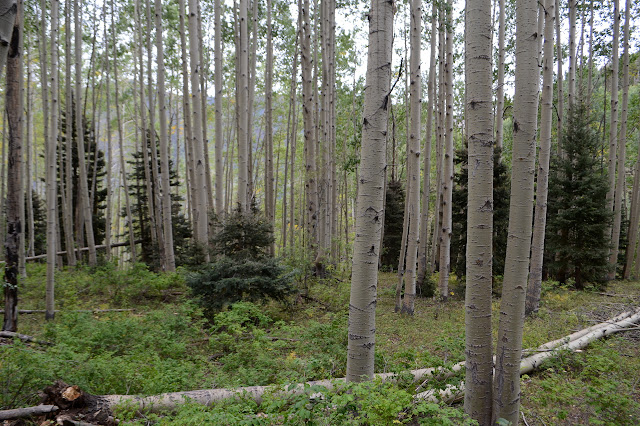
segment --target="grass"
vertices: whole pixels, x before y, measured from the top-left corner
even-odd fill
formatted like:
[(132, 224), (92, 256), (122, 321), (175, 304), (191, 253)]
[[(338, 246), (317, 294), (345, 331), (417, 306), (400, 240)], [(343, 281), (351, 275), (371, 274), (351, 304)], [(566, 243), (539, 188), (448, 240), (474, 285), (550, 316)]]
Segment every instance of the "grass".
[[(20, 331), (55, 343), (49, 348), (6, 342), (0, 345), (0, 410), (37, 403), (38, 391), (58, 378), (96, 394), (149, 394), (190, 389), (290, 383), (345, 376), (347, 313), (349, 293), (348, 276), (311, 283), (308, 299), (297, 298), (288, 305), (241, 303), (208, 319), (189, 297), (182, 274), (156, 275), (139, 264), (126, 272), (109, 265), (94, 269), (58, 272), (56, 283), (57, 307), (62, 310), (52, 324), (45, 324), (41, 315), (20, 315)], [(632, 331), (591, 345), (582, 352), (565, 354), (522, 380), (522, 411), (529, 424), (637, 424), (640, 418), (640, 366), (639, 331)], [(139, 424), (310, 424), (463, 424), (460, 406), (446, 407), (435, 404), (411, 404), (414, 383), (402, 382), (396, 385), (373, 383), (335, 392), (315, 388), (300, 397), (267, 399), (260, 407), (251, 401), (229, 402), (210, 408), (188, 405), (172, 416), (151, 416)], [(453, 295), (447, 303), (422, 298), (416, 299), (416, 313), (412, 318), (393, 313), (397, 275), (380, 273), (376, 322), (376, 372), (392, 372), (451, 364), (464, 360), (464, 306), (461, 283), (452, 282)], [(553, 283), (545, 283), (540, 313), (526, 320), (523, 347), (533, 347), (614, 316), (630, 307), (640, 296), (639, 283), (613, 282), (605, 291), (631, 297), (609, 297), (596, 292), (576, 292)], [(21, 309), (42, 309), (44, 305), (44, 266), (29, 264), (29, 277), (21, 285)], [(68, 312), (74, 309), (104, 309), (109, 308), (134, 308), (131, 312), (94, 314)], [(497, 327), (499, 299), (494, 299), (494, 331)], [(123, 409), (120, 417), (132, 424), (138, 421)], [(326, 396), (317, 401), (309, 396), (319, 392)], [(447, 383), (460, 382), (462, 375), (447, 379)], [(431, 382), (427, 387), (442, 387), (445, 383)]]

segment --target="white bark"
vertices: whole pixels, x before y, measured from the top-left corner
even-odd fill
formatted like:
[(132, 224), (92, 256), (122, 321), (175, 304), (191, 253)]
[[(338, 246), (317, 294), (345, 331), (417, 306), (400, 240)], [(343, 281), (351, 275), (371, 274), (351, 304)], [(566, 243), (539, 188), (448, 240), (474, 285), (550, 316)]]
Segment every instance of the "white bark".
[[(167, 126), (167, 112), (165, 102), (165, 86), (164, 53), (162, 31), (162, 4), (160, 0), (155, 0), (156, 54), (157, 52), (157, 87), (160, 129), (160, 157), (162, 197), (162, 215), (164, 235), (164, 248), (165, 252), (164, 259), (164, 263), (165, 270), (170, 272), (175, 271), (175, 260), (173, 239), (172, 216), (172, 207), (170, 179)], [(155, 142), (152, 144), (155, 151)]]
[(534, 173), (535, 165), (539, 75), (537, 41), (537, 2), (532, 0), (516, 0), (516, 56), (515, 89), (513, 113), (513, 142), (511, 191), (508, 235), (498, 337), (496, 372), (494, 384), (494, 397), (493, 420), (503, 418), (515, 424), (518, 420), (520, 397), (520, 386), (518, 368), (521, 353), (524, 318), (524, 305), (529, 265), (533, 212)]
[[(620, 191), (616, 186), (616, 171), (618, 140), (618, 85), (619, 63), (619, 0), (613, 0), (613, 17), (614, 21), (613, 32), (613, 36), (611, 90), (609, 136), (608, 177), (607, 207), (610, 212), (618, 216), (619, 210), (614, 211), (615, 198), (616, 190)], [(617, 262), (617, 258), (613, 258), (614, 247), (617, 254), (618, 239), (614, 240), (614, 227), (609, 224), (606, 235), (610, 240), (610, 244), (611, 248), (609, 262), (612, 269), (607, 278), (611, 280), (615, 278), (615, 266)], [(624, 169), (619, 172), (624, 173)]]
[(543, 71), (543, 81), (541, 101), (540, 149), (538, 163), (536, 200), (533, 235), (531, 254), (531, 263), (527, 289), (525, 312), (527, 315), (538, 310), (540, 300), (547, 210), (549, 166), (552, 135), (553, 91), (553, 42), (555, 11), (555, 0), (547, 0), (544, 6), (545, 14)]
[(497, 54), (498, 52), (497, 69), (498, 77), (496, 95), (496, 128), (495, 132), (496, 138), (496, 147), (502, 150), (503, 146), (504, 132), (503, 128), (504, 124), (504, 79), (505, 43), (505, 27), (506, 23), (505, 0), (499, 0), (499, 17), (498, 42)]
[[(59, 109), (58, 88), (58, 62), (59, 0), (51, 0), (51, 7), (51, 102), (51, 118), (49, 138), (46, 142), (46, 181), (47, 189), (46, 194), (47, 216), (47, 274), (46, 297), (46, 319), (53, 319), (55, 314), (54, 292), (55, 280), (54, 281), (57, 245), (56, 236), (57, 218), (56, 214), (57, 196), (56, 170), (57, 166), (56, 158), (58, 134), (58, 113)], [(32, 226), (31, 233), (35, 232)]]
[(440, 255), (438, 288), (440, 298), (444, 300), (448, 298), (448, 291), (450, 268), (450, 250), (452, 234), (452, 207), (453, 177), (454, 173), (453, 166), (453, 54), (453, 40), (454, 36), (452, 14), (453, 5), (450, 1), (446, 14), (446, 42), (445, 78), (446, 112), (444, 124), (444, 155), (442, 173), (442, 219), (440, 233)]
[(80, 17), (80, 0), (74, 0), (75, 36), (75, 87), (76, 91), (75, 102), (75, 116), (77, 133), (78, 165), (79, 182), (80, 186), (79, 191), (79, 195), (83, 216), (87, 245), (89, 248), (89, 265), (94, 266), (97, 264), (91, 207), (90, 203), (84, 142), (84, 129), (83, 116), (81, 104), (82, 94), (82, 23)]
[(239, 81), (237, 82), (238, 98), (238, 157), (238, 203), (241, 211), (244, 212), (248, 211), (250, 180), (249, 171), (250, 166), (249, 157), (249, 143), (250, 137), (248, 128), (249, 124), (248, 108), (249, 96), (249, 78), (248, 71), (249, 63), (248, 40), (248, 0), (240, 0), (239, 5), (239, 32), (238, 36), (239, 42), (239, 49), (237, 53), (239, 64)]
[(493, 119), (492, 97), (491, 39), (485, 35), (491, 33), (491, 0), (467, 0), (465, 50), (466, 109), (465, 113), (468, 123), (468, 186), (467, 223), (465, 315), (466, 343), (466, 381), (470, 389), (465, 400), (465, 413), (483, 425), (491, 424), (492, 379), (493, 375), (491, 310), (492, 306), (492, 246), (493, 224)]
[(393, 33), (393, 2), (381, 0), (372, 0), (369, 16), (369, 45), (364, 102), (361, 159), (361, 166), (359, 172), (359, 184), (352, 271), (352, 283), (349, 310), (349, 335), (347, 359), (347, 381), (358, 381), (373, 377), (374, 369), (375, 325), (375, 313), (377, 290), (377, 278), (378, 254), (380, 247), (381, 218), (384, 207), (382, 203), (384, 183), (383, 178), (386, 165), (386, 138), (388, 111), (390, 100), (391, 57)]

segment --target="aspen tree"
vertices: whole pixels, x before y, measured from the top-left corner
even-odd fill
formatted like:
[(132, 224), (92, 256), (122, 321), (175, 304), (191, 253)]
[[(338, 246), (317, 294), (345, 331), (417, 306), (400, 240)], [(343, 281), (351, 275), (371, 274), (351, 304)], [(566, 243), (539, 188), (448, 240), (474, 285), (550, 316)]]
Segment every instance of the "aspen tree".
[(31, 153), (34, 146), (34, 121), (34, 91), (31, 87), (32, 65), (32, 58), (27, 59), (27, 79), (25, 88), (26, 90), (26, 106), (25, 110), (26, 114), (25, 124), (26, 140), (25, 149), (26, 147), (25, 175), (26, 185), (25, 183), (26, 195), (26, 209), (29, 233), (27, 256), (35, 256), (35, 250), (34, 214), (33, 203), (32, 176), (32, 171), (30, 166), (34, 157)]
[[(629, 46), (630, 6), (630, 1), (627, 0), (625, 8), (625, 18), (623, 30), (623, 66), (622, 101), (620, 123), (621, 121), (620, 132), (620, 155), (623, 159), (619, 159), (618, 168), (619, 169), (617, 186), (619, 187), (619, 195), (616, 200), (616, 204), (621, 204), (616, 208), (621, 211), (622, 205), (622, 199), (626, 189), (624, 156), (627, 139), (627, 135), (629, 94)], [(621, 222), (616, 214), (614, 225), (614, 235), (616, 235), (616, 228), (619, 241)], [(627, 251), (633, 251), (632, 244), (635, 245), (636, 239), (629, 234), (629, 243), (627, 247)], [(611, 258), (617, 262), (618, 252), (618, 244), (615, 244)], [(625, 263), (623, 270), (623, 276), (625, 275), (628, 268)], [(633, 228), (629, 231), (633, 235)], [(615, 252), (615, 258), (613, 257)]]
[(221, 18), (222, 10), (221, 0), (215, 0), (214, 5), (215, 11), (214, 21), (215, 19), (214, 50), (214, 61), (215, 109), (215, 182), (214, 186), (215, 204), (215, 211), (218, 216), (223, 215), (223, 158), (223, 123), (222, 116), (223, 68), (222, 33), (222, 22)]
[(143, 164), (145, 184), (146, 189), (150, 223), (150, 231), (152, 244), (157, 244), (160, 237), (157, 233), (158, 229), (156, 222), (160, 218), (156, 213), (155, 205), (157, 201), (153, 191), (151, 166), (154, 164), (149, 158), (149, 151), (147, 143), (147, 139), (155, 140), (154, 135), (147, 123), (144, 88), (144, 70), (142, 49), (143, 44), (142, 37), (142, 26), (140, 20), (140, 0), (134, 1), (134, 13), (138, 30), (135, 32), (137, 36), (137, 48), (139, 66), (138, 73), (139, 104), (140, 120), (142, 132), (142, 138), (141, 149), (143, 156)]
[[(111, 261), (112, 251), (111, 243), (112, 225), (112, 167), (113, 155), (112, 151), (111, 116), (111, 105), (110, 100), (111, 96), (110, 87), (110, 63), (108, 46), (109, 42), (107, 35), (107, 27), (105, 24), (104, 29), (105, 57), (105, 67), (106, 93), (106, 115), (107, 127), (106, 131), (107, 135), (107, 158), (106, 162), (107, 170), (107, 202), (105, 222), (105, 247), (107, 263)], [(106, 4), (103, 4), (103, 13), (104, 21), (106, 24)]]
[(250, 166), (249, 153), (249, 139), (250, 141), (248, 108), (249, 96), (249, 78), (248, 25), (248, 0), (240, 0), (239, 4), (238, 35), (239, 49), (237, 53), (239, 79), (237, 83), (238, 109), (237, 115), (238, 119), (238, 203), (241, 211), (246, 212), (249, 208), (249, 198), (250, 179), (249, 170)]
[[(71, 127), (73, 113), (72, 76), (71, 66), (72, 62), (71, 47), (71, 27), (72, 2), (68, 0), (65, 4), (65, 109), (67, 141), (65, 145), (65, 161), (64, 170), (65, 190), (68, 195), (73, 194), (72, 157), (72, 146)], [(74, 235), (73, 200), (71, 196), (66, 196), (65, 202), (63, 206), (63, 224), (65, 236), (65, 246), (67, 253), (67, 264), (71, 267), (75, 267), (77, 262)]]
[(111, 29), (113, 44), (113, 66), (114, 72), (115, 106), (118, 125), (118, 142), (121, 180), (124, 193), (125, 203), (125, 211), (127, 216), (129, 241), (132, 262), (136, 262), (136, 252), (134, 231), (132, 226), (133, 222), (129, 192), (129, 188), (126, 173), (124, 154), (124, 132), (120, 106), (118, 69), (117, 58), (117, 45), (116, 28), (114, 20), (114, 6), (112, 1), (111, 6)]
[(7, 227), (5, 246), (5, 272), (4, 299), (5, 303), (4, 318), (2, 330), (16, 332), (18, 320), (18, 255), (19, 235), (22, 231), (22, 226), (20, 222), (19, 207), (24, 202), (21, 198), (22, 176), (22, 136), (23, 130), (22, 115), (22, 100), (20, 87), (22, 80), (22, 55), (20, 39), (23, 35), (20, 31), (23, 16), (21, 8), (17, 8), (8, 50), (6, 64), (6, 79), (5, 106), (9, 133), (8, 142), (7, 191), (6, 209)]
[[(556, 31), (557, 63), (557, 124), (556, 128), (557, 138), (557, 153), (562, 156), (562, 139), (564, 119), (564, 85), (563, 81), (564, 77), (563, 70), (563, 54), (561, 38), (561, 20), (557, 18), (555, 23)], [(559, 0), (555, 0), (555, 8), (559, 18), (560, 16), (560, 11)]]
[[(203, 40), (202, 25), (201, 3), (198, 3), (197, 33), (199, 49), (199, 60), (202, 69), (200, 73), (200, 85), (201, 95), (200, 99), (202, 106), (202, 113), (201, 117), (202, 121), (203, 141), (203, 145), (205, 164), (205, 176), (207, 205), (207, 212), (214, 209), (213, 187), (211, 175), (208, 134), (208, 101), (207, 86), (208, 64), (204, 59), (204, 50), (207, 48)], [(208, 226), (212, 224), (209, 223), (209, 217), (207, 217)]]
[(496, 128), (495, 132), (496, 142), (496, 147), (501, 150), (503, 149), (504, 129), (504, 96), (505, 52), (505, 29), (506, 21), (505, 0), (499, 0), (499, 12), (498, 43), (497, 52), (498, 56), (497, 63), (497, 76), (496, 101)]
[(524, 318), (524, 306), (528, 272), (533, 213), (533, 186), (536, 149), (536, 136), (539, 81), (537, 41), (537, 2), (532, 0), (516, 0), (516, 51), (515, 88), (513, 114), (513, 142), (511, 190), (508, 235), (498, 336), (493, 397), (493, 421), (503, 418), (514, 424), (519, 421), (520, 385), (519, 367), (522, 349), (522, 338)]
[(530, 269), (526, 295), (525, 314), (528, 315), (538, 310), (540, 300), (545, 236), (548, 190), (549, 166), (551, 148), (552, 130), (553, 100), (553, 35), (555, 15), (555, 0), (547, 0), (544, 6), (545, 16), (544, 39), (543, 78), (541, 101), (540, 144), (536, 189), (536, 198)]
[(592, 85), (593, 73), (593, 47), (594, 25), (594, 4), (593, 0), (590, 0), (589, 3), (590, 12), (589, 31), (589, 38), (588, 61), (588, 73), (587, 86), (586, 105), (591, 105), (591, 97), (593, 89)]
[[(58, 89), (58, 46), (59, 24), (59, 0), (51, 0), (51, 92), (52, 96), (51, 103), (51, 118), (49, 138), (46, 142), (46, 181), (47, 189), (46, 193), (47, 215), (47, 260), (46, 307), (45, 319), (49, 320), (53, 319), (55, 314), (55, 267), (57, 247), (57, 236), (56, 231), (57, 217), (56, 213), (57, 199), (56, 175), (57, 169), (56, 155), (58, 136), (58, 112), (59, 108)], [(32, 234), (34, 229), (32, 224), (30, 229)]]
[(430, 50), (430, 61), (428, 81), (427, 86), (428, 100), (426, 124), (425, 139), (423, 150), (424, 156), (423, 175), (423, 186), (421, 206), (420, 243), (418, 249), (418, 265), (417, 282), (418, 286), (423, 286), (427, 272), (428, 239), (429, 233), (429, 211), (430, 189), (430, 172), (432, 137), (433, 111), (435, 104), (434, 100), (436, 77), (436, 36), (437, 26), (436, 21), (437, 10), (436, 2), (432, 2), (431, 29)]
[(447, 4), (446, 19), (446, 44), (445, 48), (446, 56), (444, 67), (445, 79), (444, 83), (446, 100), (445, 105), (446, 110), (444, 126), (444, 153), (442, 173), (442, 219), (440, 233), (439, 281), (438, 286), (440, 298), (444, 300), (448, 299), (448, 292), (450, 261), (450, 249), (452, 233), (452, 214), (453, 168), (453, 36), (453, 27), (452, 12), (453, 4), (450, 0)]
[[(272, 105), (272, 83), (273, 61), (272, 31), (271, 14), (271, 0), (267, 0), (267, 30), (265, 80), (265, 124), (266, 128), (265, 141), (265, 214), (268, 222), (275, 226), (275, 209), (274, 186), (273, 153), (273, 128)], [(269, 248), (271, 255), (275, 255), (275, 247), (273, 242)]]
[[(145, 136), (143, 140), (148, 140), (148, 148), (151, 155), (151, 164), (150, 169), (152, 177), (152, 183), (151, 188), (154, 199), (154, 211), (157, 240), (156, 240), (159, 259), (163, 269), (167, 268), (166, 250), (163, 211), (163, 201), (161, 193), (162, 184), (160, 174), (158, 170), (158, 156), (157, 135), (155, 123), (156, 117), (156, 104), (158, 97), (153, 96), (155, 90), (153, 83), (153, 60), (152, 35), (151, 4), (152, 0), (145, 0), (145, 6), (146, 28), (148, 32), (148, 36), (144, 38), (141, 32), (140, 39), (146, 39), (147, 61), (147, 94), (148, 100), (146, 105), (149, 109), (148, 122), (148, 128), (145, 128)], [(139, 25), (139, 32), (143, 31), (142, 25)], [(146, 142), (143, 149), (147, 149)]]
[(408, 240), (406, 258), (406, 274), (404, 298), (401, 312), (413, 316), (416, 293), (416, 275), (418, 244), (420, 220), (420, 165), (419, 161), (421, 136), (421, 95), (422, 91), (421, 80), (421, 47), (422, 13), (420, 0), (411, 0), (410, 40), (411, 48), (410, 65), (410, 128), (409, 143), (407, 155), (408, 208), (409, 214)]
[(196, 235), (197, 227), (195, 220), (196, 215), (195, 208), (195, 187), (193, 183), (195, 182), (195, 166), (193, 160), (192, 150), (190, 146), (193, 142), (193, 138), (191, 122), (192, 118), (191, 105), (189, 97), (189, 77), (186, 48), (187, 48), (185, 21), (186, 8), (185, 4), (185, 0), (179, 0), (179, 27), (181, 51), (182, 91), (183, 107), (184, 111), (183, 116), (184, 133), (185, 141), (185, 161), (187, 173), (185, 174), (185, 178), (187, 189), (187, 196), (189, 217), (193, 218), (192, 224), (194, 237)]
[[(606, 234), (610, 240), (610, 255), (609, 260), (611, 271), (608, 275), (607, 279), (611, 280), (615, 279), (619, 238), (619, 233), (621, 213), (621, 199), (623, 188), (616, 186), (616, 163), (621, 163), (617, 157), (618, 145), (618, 92), (619, 56), (619, 35), (620, 29), (619, 4), (619, 0), (613, 0), (613, 17), (614, 21), (613, 32), (612, 66), (610, 112), (609, 139), (608, 174), (608, 180), (609, 186), (607, 194), (607, 209), (614, 214), (613, 225), (609, 225)], [(624, 175), (624, 166), (617, 172)], [(620, 148), (621, 153), (624, 148)]]
[(97, 259), (93, 229), (93, 221), (89, 195), (86, 160), (85, 156), (84, 137), (83, 110), (80, 106), (82, 97), (82, 25), (80, 13), (80, 5), (79, 0), (74, 0), (75, 38), (75, 83), (76, 103), (75, 114), (77, 139), (79, 179), (79, 187), (80, 202), (83, 213), (84, 226), (89, 256), (89, 265), (94, 267), (97, 263)]
[(465, 413), (482, 425), (489, 425), (491, 421), (492, 382), (493, 372), (491, 319), (492, 275), (493, 195), (493, 114), (492, 99), (491, 39), (485, 35), (491, 33), (491, 0), (467, 0), (465, 23), (465, 60), (466, 102), (465, 115), (468, 119), (468, 180), (466, 268), (465, 317), (466, 340)]
[(301, 46), (302, 44), (301, 56), (302, 72), (304, 139), (305, 162), (306, 216), (306, 234), (308, 237), (308, 243), (311, 247), (314, 255), (318, 236), (318, 214), (317, 210), (318, 202), (318, 192), (316, 170), (316, 141), (315, 136), (314, 113), (315, 109), (314, 102), (312, 74), (311, 39), (311, 27), (309, 5), (309, 0), (303, 0), (302, 7), (302, 17), (303, 15)]
[(205, 166), (205, 160), (202, 124), (202, 108), (200, 83), (201, 63), (199, 63), (199, 49), (197, 33), (198, 6), (199, 0), (189, 0), (189, 42), (191, 73), (191, 103), (193, 111), (192, 118), (192, 142), (194, 173), (195, 180), (191, 183), (195, 188), (194, 192), (195, 198), (194, 202), (195, 206), (194, 215), (196, 226), (196, 240), (205, 247), (208, 243), (208, 223), (207, 188)]
[(576, 53), (576, 24), (577, 0), (568, 0), (569, 16), (569, 63), (568, 80), (569, 78), (568, 87), (568, 96), (569, 110), (572, 110), (575, 103), (576, 73), (576, 66), (577, 62)]
[(375, 314), (377, 290), (378, 254), (382, 223), (380, 219), (384, 208), (383, 204), (384, 170), (386, 166), (386, 154), (385, 145), (390, 94), (391, 60), (393, 33), (393, 2), (384, 0), (372, 0), (369, 16), (369, 36), (367, 70), (364, 101), (361, 157), (353, 258), (351, 291), (349, 309), (349, 320), (347, 366), (347, 381), (359, 381), (372, 378), (374, 371), (375, 325)]
[[(172, 215), (171, 207), (172, 208), (168, 146), (167, 125), (167, 114), (165, 102), (165, 86), (164, 53), (162, 31), (162, 5), (161, 0), (155, 0), (156, 53), (157, 59), (157, 90), (160, 126), (160, 165), (162, 174), (161, 178), (162, 194), (162, 216), (164, 236), (164, 266), (166, 271), (175, 271), (175, 260), (173, 238)], [(155, 152), (155, 139), (152, 143), (152, 148)], [(156, 162), (153, 166), (157, 169)]]

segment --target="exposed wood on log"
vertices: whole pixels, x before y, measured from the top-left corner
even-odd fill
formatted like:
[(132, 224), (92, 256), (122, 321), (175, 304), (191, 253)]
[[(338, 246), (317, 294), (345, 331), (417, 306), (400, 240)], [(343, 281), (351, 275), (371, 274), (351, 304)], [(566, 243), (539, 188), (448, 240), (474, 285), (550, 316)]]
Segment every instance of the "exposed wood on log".
[[(32, 256), (25, 258), (26, 261), (32, 261), (41, 259), (45, 259), (47, 255), (45, 253), (40, 255)], [(130, 242), (120, 242), (118, 243), (109, 244), (111, 248), (117, 247), (121, 247), (130, 245)], [(76, 252), (81, 251), (87, 251), (90, 249), (87, 247), (84, 247), (75, 249)], [(56, 256), (66, 255), (68, 251), (58, 251)], [(105, 249), (108, 247), (105, 245), (96, 245), (95, 248), (98, 249)], [(137, 244), (142, 243), (142, 240), (138, 240), (134, 242)]]
[(46, 414), (57, 411), (58, 407), (54, 405), (39, 405), (37, 406), (6, 410), (0, 411), (0, 421), (23, 418), (28, 417), (41, 415)]
[(21, 340), (26, 342), (35, 343), (43, 345), (52, 345), (52, 342), (43, 341), (27, 335), (21, 334), (15, 332), (5, 331), (0, 331), (0, 337), (7, 338), (12, 338)]

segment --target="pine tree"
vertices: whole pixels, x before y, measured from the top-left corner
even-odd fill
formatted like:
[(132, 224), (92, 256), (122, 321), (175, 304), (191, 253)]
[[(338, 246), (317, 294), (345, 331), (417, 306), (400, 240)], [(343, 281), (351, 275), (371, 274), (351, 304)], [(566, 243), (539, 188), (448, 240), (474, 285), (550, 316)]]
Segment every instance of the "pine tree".
[(600, 142), (588, 119), (585, 106), (576, 104), (574, 111), (570, 112), (563, 140), (564, 158), (556, 158), (552, 161), (549, 186), (549, 225), (547, 229), (548, 253), (555, 255), (548, 258), (548, 271), (550, 275), (561, 282), (565, 282), (570, 278), (574, 278), (576, 288), (581, 289), (588, 283), (604, 283), (609, 268), (608, 264), (609, 243), (606, 231), (610, 225), (612, 216), (607, 208), (606, 199), (608, 188), (607, 173), (601, 166), (601, 160), (598, 154)]
[[(460, 278), (466, 275), (466, 250), (467, 234), (468, 160), (466, 149), (456, 150), (454, 161), (459, 172), (455, 174), (454, 181), (453, 204), (453, 238), (451, 246), (451, 261), (452, 269), (456, 274)], [(501, 275), (504, 269), (504, 261), (506, 253), (510, 183), (507, 165), (501, 159), (501, 149), (494, 148), (493, 181), (493, 261), (492, 266), (493, 276)]]
[(403, 222), (405, 199), (405, 193), (401, 182), (397, 180), (392, 180), (387, 184), (385, 208), (384, 223), (384, 232), (382, 244), (382, 254), (380, 262), (382, 267), (392, 269), (397, 266), (400, 252), (403, 230)]
[[(89, 191), (93, 230), (93, 234), (96, 242), (100, 243), (105, 238), (105, 214), (107, 190), (104, 186), (105, 170), (106, 165), (104, 152), (98, 148), (93, 124), (87, 117), (83, 115), (83, 141), (85, 157), (84, 161), (88, 166), (87, 175), (87, 187), (94, 189)], [(80, 204), (80, 182), (81, 174), (79, 170), (80, 164), (78, 153), (77, 132), (75, 116), (76, 105), (73, 101), (71, 107), (72, 114), (71, 127), (68, 132), (68, 123), (66, 109), (62, 111), (61, 118), (60, 141), (62, 148), (62, 161), (58, 164), (65, 164), (67, 156), (66, 144), (71, 143), (71, 173), (72, 191), (71, 196), (73, 208), (71, 212), (72, 222), (76, 225), (74, 242), (83, 241), (84, 232), (80, 232), (83, 223), (77, 218), (81, 217)], [(59, 214), (58, 223), (63, 250), (67, 250), (67, 241), (65, 237), (65, 231), (62, 214), (63, 210), (60, 180), (65, 179), (65, 172), (58, 167), (58, 190)]]
[[(144, 167), (144, 154), (139, 151), (133, 154), (133, 159), (128, 162), (132, 168), (132, 172), (128, 174), (130, 195), (132, 202), (131, 209), (135, 238), (141, 242), (140, 260), (145, 263), (152, 269), (157, 270), (161, 268), (160, 259), (157, 246), (152, 243), (148, 203)], [(204, 260), (190, 242), (192, 236), (191, 225), (183, 214), (181, 202), (185, 199), (172, 190), (171, 195), (172, 225), (176, 263), (176, 267)], [(176, 171), (171, 160), (169, 160), (170, 180), (170, 186), (173, 188), (179, 185)], [(149, 149), (149, 137), (147, 131), (147, 149)], [(127, 217), (124, 208), (120, 216)], [(158, 185), (152, 178), (151, 186)], [(156, 166), (159, 170), (161, 166), (159, 160)]]

